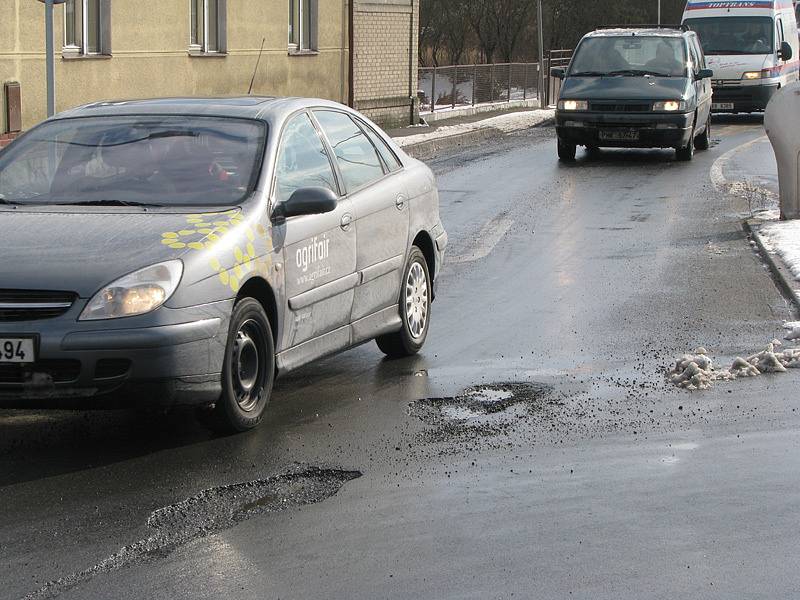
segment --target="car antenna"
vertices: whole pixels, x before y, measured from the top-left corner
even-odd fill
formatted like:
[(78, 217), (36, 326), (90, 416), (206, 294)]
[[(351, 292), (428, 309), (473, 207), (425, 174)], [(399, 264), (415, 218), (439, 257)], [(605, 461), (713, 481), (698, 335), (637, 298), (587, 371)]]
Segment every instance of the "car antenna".
[(252, 92), (253, 87), (260, 61), (262, 55), (265, 42), (265, 38), (263, 36), (260, 50), (258, 56), (253, 75), (250, 84), (248, 91), (249, 96)]

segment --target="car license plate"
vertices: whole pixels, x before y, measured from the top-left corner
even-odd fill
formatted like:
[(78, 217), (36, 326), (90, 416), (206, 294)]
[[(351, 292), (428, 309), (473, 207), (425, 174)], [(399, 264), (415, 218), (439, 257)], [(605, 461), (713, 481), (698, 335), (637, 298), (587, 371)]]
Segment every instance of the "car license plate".
[(733, 110), (734, 108), (734, 103), (712, 103), (712, 110)]
[(599, 135), (600, 140), (609, 141), (624, 141), (639, 140), (639, 131), (635, 129), (610, 129), (608, 130), (600, 130)]
[(30, 338), (4, 338), (0, 337), (0, 364), (5, 363), (32, 363), (36, 361), (35, 354), (34, 340)]

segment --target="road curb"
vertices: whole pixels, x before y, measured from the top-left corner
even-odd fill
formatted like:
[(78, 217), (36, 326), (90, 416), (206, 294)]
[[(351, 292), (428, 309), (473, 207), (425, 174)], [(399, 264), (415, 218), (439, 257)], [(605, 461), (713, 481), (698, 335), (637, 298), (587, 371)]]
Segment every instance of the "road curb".
[(493, 138), (507, 137), (513, 134), (530, 129), (552, 126), (556, 120), (552, 117), (544, 120), (532, 127), (525, 127), (508, 131), (504, 131), (494, 127), (486, 127), (462, 133), (432, 139), (403, 147), (404, 152), (419, 160), (425, 160), (431, 158), (444, 151), (449, 151), (469, 145), (474, 145)]
[(763, 259), (767, 264), (783, 294), (793, 302), (795, 306), (795, 310), (800, 311), (800, 290), (795, 287), (800, 285), (777, 254), (771, 253), (766, 247), (758, 231), (763, 223), (757, 220), (751, 219), (744, 221), (743, 226), (744, 230), (748, 233), (756, 244)]

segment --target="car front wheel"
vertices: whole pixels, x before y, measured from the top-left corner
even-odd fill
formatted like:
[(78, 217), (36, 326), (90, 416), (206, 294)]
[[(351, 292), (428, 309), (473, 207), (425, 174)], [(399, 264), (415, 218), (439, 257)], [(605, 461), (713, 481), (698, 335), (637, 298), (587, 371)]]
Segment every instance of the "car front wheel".
[(431, 300), (432, 284), (426, 259), (418, 247), (412, 246), (403, 276), (399, 309), (403, 327), (400, 331), (378, 337), (376, 341), (381, 351), (391, 358), (398, 358), (410, 356), (418, 353), (424, 344), (428, 333), (431, 310)]
[(563, 141), (560, 138), (558, 141), (558, 156), (561, 161), (570, 162), (574, 161), (576, 156), (577, 146)]
[(211, 425), (217, 430), (228, 433), (242, 432), (256, 427), (262, 420), (269, 402), (275, 377), (275, 356), (274, 343), (270, 324), (262, 305), (254, 298), (244, 298), (237, 302), (232, 313), (226, 346), (222, 378), (222, 393), (211, 414)]
[(676, 149), (676, 157), (678, 161), (688, 162), (692, 160), (694, 155), (694, 147), (695, 133), (693, 129), (689, 139), (688, 143), (685, 147)]

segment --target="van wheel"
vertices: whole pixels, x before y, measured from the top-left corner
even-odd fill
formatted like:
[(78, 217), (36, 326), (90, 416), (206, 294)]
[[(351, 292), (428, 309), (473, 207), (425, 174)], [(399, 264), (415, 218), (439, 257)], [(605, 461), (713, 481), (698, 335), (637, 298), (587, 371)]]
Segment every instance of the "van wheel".
[(558, 141), (558, 156), (561, 161), (567, 162), (571, 162), (575, 160), (577, 148), (576, 144), (572, 144), (562, 141), (560, 138)]
[(256, 427), (262, 420), (271, 396), (275, 374), (275, 349), (270, 323), (260, 302), (252, 298), (243, 298), (235, 304), (230, 322), (222, 373), (222, 393), (214, 408), (205, 420), (214, 430), (226, 433), (239, 433)]
[(417, 246), (412, 246), (402, 280), (400, 302), (400, 314), (402, 321), (402, 327), (400, 331), (378, 337), (376, 341), (381, 351), (391, 358), (400, 358), (414, 355), (420, 351), (426, 340), (430, 323), (432, 286), (427, 262), (421, 250)]
[(687, 144), (684, 148), (680, 148), (676, 149), (676, 157), (678, 161), (688, 162), (692, 160), (694, 155), (694, 139), (695, 141), (694, 128)]
[(703, 133), (697, 136), (694, 143), (696, 148), (699, 150), (706, 150), (710, 147), (711, 135), (711, 115), (709, 114)]

